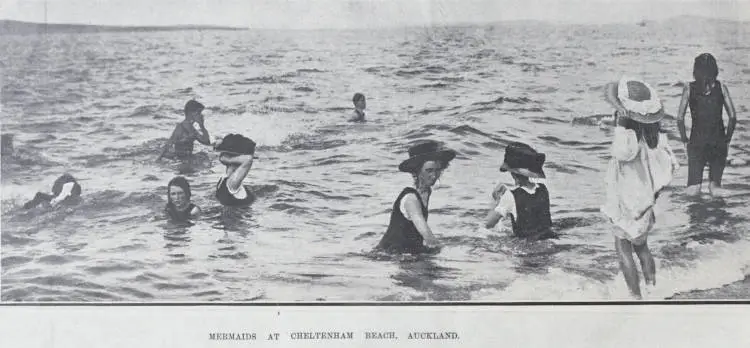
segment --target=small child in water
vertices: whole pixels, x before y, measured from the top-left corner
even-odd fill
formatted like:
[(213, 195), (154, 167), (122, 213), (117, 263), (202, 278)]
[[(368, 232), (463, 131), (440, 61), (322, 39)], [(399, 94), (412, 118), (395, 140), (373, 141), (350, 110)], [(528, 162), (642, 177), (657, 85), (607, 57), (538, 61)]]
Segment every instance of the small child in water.
[(52, 189), (52, 194), (40, 192), (37, 192), (34, 198), (23, 205), (23, 209), (31, 209), (40, 205), (51, 207), (55, 207), (59, 205), (73, 202), (80, 197), (82, 189), (80, 185), (72, 175), (66, 173), (57, 178), (53, 184)]
[(485, 220), (485, 228), (492, 228), (503, 218), (510, 218), (514, 236), (532, 240), (548, 239), (556, 237), (552, 230), (549, 195), (546, 185), (539, 183), (534, 183), (531, 179), (544, 179), (543, 165), (546, 158), (545, 154), (539, 153), (528, 145), (520, 142), (513, 142), (506, 147), (505, 158), (500, 170), (510, 172), (515, 182), (516, 187), (511, 189), (502, 184), (495, 188), (492, 195), (493, 205)]
[[(696, 80), (685, 85), (677, 115), (679, 129), (682, 142), (687, 144), (688, 166), (687, 194), (696, 196), (701, 190), (704, 168), (708, 163), (709, 171), (709, 190), (712, 195), (719, 195), (718, 190), (721, 186), (721, 179), (727, 162), (728, 146), (732, 138), (736, 123), (736, 112), (727, 87), (717, 80), (718, 68), (715, 58), (710, 53), (703, 53), (694, 59), (693, 75)], [(689, 139), (686, 132), (685, 117), (688, 106), (692, 117), (692, 125)], [(722, 115), (723, 109), (727, 110), (728, 118), (728, 125), (725, 131)]]
[(170, 180), (167, 187), (167, 195), (168, 201), (165, 210), (170, 218), (176, 221), (185, 221), (200, 214), (201, 210), (199, 207), (191, 202), (191, 189), (187, 180), (181, 176), (177, 176)]
[(355, 93), (353, 97), (353, 103), (355, 107), (354, 113), (353, 117), (348, 121), (352, 122), (364, 122), (365, 118), (366, 100), (364, 95), (360, 93)]
[[(173, 146), (173, 154), (168, 157), (173, 157), (181, 160), (190, 159), (193, 153), (194, 141), (197, 141), (202, 144), (207, 145), (211, 143), (209, 134), (204, 124), (204, 118), (201, 112), (205, 109), (204, 105), (194, 100), (190, 100), (186, 104), (184, 108), (185, 119), (176, 126), (170, 138), (164, 146), (157, 160), (164, 158)], [(200, 130), (195, 129), (194, 124), (197, 124)]]
[(640, 282), (633, 255), (634, 251), (640, 261), (646, 284), (655, 285), (655, 264), (647, 243), (647, 237), (655, 222), (654, 206), (660, 191), (668, 185), (679, 165), (669, 146), (666, 134), (660, 132), (660, 121), (664, 116), (663, 106), (655, 91), (651, 86), (640, 80), (624, 77), (618, 82), (609, 83), (605, 88), (605, 98), (616, 110), (616, 125), (611, 147), (611, 157), (606, 177), (606, 200), (601, 210), (612, 222), (615, 227), (613, 231), (616, 250), (620, 266), (631, 294), (637, 299), (641, 299)]

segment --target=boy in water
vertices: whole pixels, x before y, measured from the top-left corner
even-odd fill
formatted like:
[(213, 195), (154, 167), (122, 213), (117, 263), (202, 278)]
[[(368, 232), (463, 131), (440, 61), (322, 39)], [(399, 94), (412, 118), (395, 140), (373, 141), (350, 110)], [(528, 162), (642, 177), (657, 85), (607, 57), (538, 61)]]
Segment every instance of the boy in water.
[(544, 179), (545, 175), (542, 168), (546, 158), (545, 154), (539, 153), (528, 145), (523, 143), (513, 142), (506, 147), (505, 158), (500, 170), (510, 172), (515, 182), (516, 188), (508, 189), (504, 184), (500, 184), (493, 192), (493, 205), (485, 220), (485, 228), (492, 228), (503, 218), (510, 218), (514, 236), (531, 240), (547, 239), (556, 237), (551, 228), (552, 227), (550, 209), (549, 192), (544, 184), (531, 182), (531, 178)]
[(364, 95), (360, 93), (355, 93), (353, 97), (353, 103), (355, 107), (354, 113), (353, 117), (348, 121), (352, 122), (365, 122), (365, 116), (366, 100)]
[[(196, 140), (200, 143), (206, 145), (210, 145), (210, 137), (208, 132), (204, 125), (204, 118), (201, 112), (205, 109), (204, 105), (194, 100), (190, 100), (186, 104), (184, 108), (185, 119), (176, 126), (170, 138), (164, 146), (162, 151), (157, 160), (159, 160), (166, 155), (170, 148), (174, 145), (174, 153), (172, 157), (183, 160), (188, 159), (192, 156), (194, 143)], [(193, 124), (197, 124), (200, 130), (197, 130)]]
[[(727, 87), (717, 80), (718, 68), (715, 58), (710, 53), (703, 53), (694, 59), (693, 75), (696, 80), (685, 85), (678, 111), (678, 126), (682, 142), (687, 144), (688, 166), (688, 172), (687, 195), (696, 195), (700, 194), (704, 168), (708, 163), (709, 169), (709, 191), (712, 196), (722, 195), (718, 192), (721, 185), (722, 175), (727, 161), (728, 147), (736, 125), (736, 112)], [(692, 118), (691, 132), (689, 139), (686, 133), (685, 114), (689, 105)], [(728, 118), (728, 126), (725, 131), (722, 115), (723, 109), (727, 110)]]

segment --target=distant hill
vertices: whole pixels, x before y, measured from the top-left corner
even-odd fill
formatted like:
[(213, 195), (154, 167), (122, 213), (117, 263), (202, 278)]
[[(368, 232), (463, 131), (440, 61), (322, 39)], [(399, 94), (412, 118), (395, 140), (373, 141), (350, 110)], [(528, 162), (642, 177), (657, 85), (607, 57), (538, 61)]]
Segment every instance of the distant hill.
[(28, 35), (50, 33), (89, 33), (112, 32), (139, 32), (162, 31), (204, 30), (248, 30), (245, 28), (210, 26), (191, 25), (175, 26), (108, 26), (92, 25), (70, 24), (50, 24), (26, 22), (10, 20), (0, 20), (0, 35)]

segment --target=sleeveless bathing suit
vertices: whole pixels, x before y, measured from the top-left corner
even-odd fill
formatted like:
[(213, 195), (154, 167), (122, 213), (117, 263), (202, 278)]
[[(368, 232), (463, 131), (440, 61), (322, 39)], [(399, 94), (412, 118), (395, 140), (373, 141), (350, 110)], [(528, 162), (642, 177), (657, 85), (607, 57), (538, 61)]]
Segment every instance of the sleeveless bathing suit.
[(177, 210), (173, 204), (167, 204), (167, 207), (165, 209), (170, 218), (177, 221), (184, 221), (190, 219), (192, 210), (196, 207), (194, 204), (190, 203), (186, 210), (182, 211)]
[(540, 183), (533, 194), (532, 194), (520, 187), (511, 191), (514, 197), (516, 204), (516, 212), (518, 216), (512, 216), (511, 219), (513, 230), (515, 236), (524, 238), (541, 239), (551, 238), (556, 236), (551, 229), (552, 225), (550, 211), (549, 194), (546, 186)]
[(223, 176), (217, 184), (216, 197), (222, 205), (227, 206), (243, 206), (250, 205), (254, 201), (254, 197), (250, 191), (243, 185), (241, 189), (245, 190), (246, 198), (240, 199), (234, 196), (229, 190), (226, 183), (227, 178)]
[(724, 98), (720, 82), (716, 81), (709, 94), (704, 93), (698, 89), (695, 82), (690, 83), (690, 93), (689, 104), (692, 120), (691, 134), (688, 144), (688, 186), (700, 184), (702, 180), (704, 167), (709, 164), (709, 180), (720, 184), (726, 162), (728, 150), (728, 145), (725, 140), (725, 130), (722, 117), (723, 111)]
[[(408, 194), (412, 193), (419, 197), (418, 193), (415, 188), (406, 187), (400, 194), (394, 203), (389, 225), (385, 234), (379, 243), (376, 249), (394, 253), (408, 253), (415, 254), (430, 251), (423, 244), (423, 238), (416, 228), (413, 222), (407, 219), (402, 213), (400, 208), (402, 199)], [(428, 215), (428, 210), (420, 200), (423, 216), (427, 219)]]

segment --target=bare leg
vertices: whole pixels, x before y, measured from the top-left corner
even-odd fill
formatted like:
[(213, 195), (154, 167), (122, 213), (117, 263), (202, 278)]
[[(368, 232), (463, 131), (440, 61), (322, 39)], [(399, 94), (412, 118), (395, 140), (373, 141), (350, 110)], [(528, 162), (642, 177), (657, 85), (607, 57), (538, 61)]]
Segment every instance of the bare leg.
[(633, 249), (632, 245), (629, 241), (615, 237), (615, 245), (619, 260), (621, 269), (625, 278), (626, 283), (632, 295), (636, 297), (636, 299), (641, 299), (641, 294), (639, 284), (639, 277), (633, 257)]
[(652, 255), (648, 247), (647, 242), (642, 243), (644, 244), (638, 245), (633, 245), (636, 254), (640, 261), (644, 276), (646, 284), (654, 286), (655, 284), (655, 263)]
[(686, 192), (687, 195), (690, 196), (696, 196), (700, 195), (701, 191), (701, 184), (696, 184), (698, 185), (692, 185), (687, 187)]
[(712, 197), (720, 197), (724, 196), (724, 192), (720, 184), (719, 184), (712, 181), (709, 184), (709, 191)]

